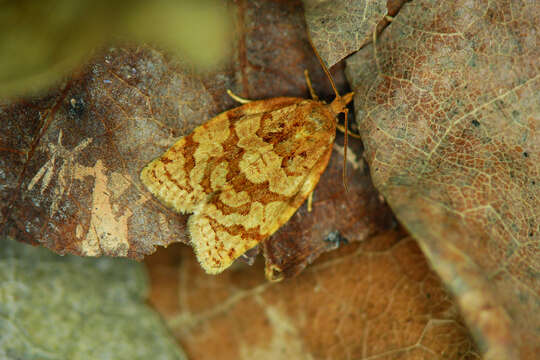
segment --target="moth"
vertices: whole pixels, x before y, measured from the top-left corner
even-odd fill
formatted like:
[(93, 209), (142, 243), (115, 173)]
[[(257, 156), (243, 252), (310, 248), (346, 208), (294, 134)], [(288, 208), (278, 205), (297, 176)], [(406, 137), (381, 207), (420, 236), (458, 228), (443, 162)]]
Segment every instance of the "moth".
[(216, 274), (227, 268), (240, 256), (266, 239), (287, 222), (315, 188), (329, 161), (335, 137), (338, 114), (343, 113), (347, 119), (347, 104), (352, 101), (353, 93), (340, 96), (326, 67), (314, 47), (316, 53), (337, 97), (328, 104), (318, 100), (306, 71), (306, 80), (312, 99), (282, 97), (253, 101), (246, 100), (229, 93), (235, 99), (246, 104), (219, 114), (194, 130), (191, 134), (181, 138), (158, 158), (150, 162), (141, 172), (140, 179), (149, 191), (166, 206), (179, 213), (191, 213), (187, 223), (192, 245), (201, 265), (207, 273)]

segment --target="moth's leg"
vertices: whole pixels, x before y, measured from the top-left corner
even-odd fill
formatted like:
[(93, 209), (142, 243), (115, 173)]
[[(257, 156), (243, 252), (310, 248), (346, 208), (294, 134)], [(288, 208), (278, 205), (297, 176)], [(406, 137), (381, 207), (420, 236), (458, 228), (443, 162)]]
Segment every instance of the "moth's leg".
[[(319, 99), (312, 86), (312, 85), (307, 68), (306, 70), (305, 68), (304, 73), (304, 74), (306, 81), (307, 86), (309, 90), (311, 96), (313, 100), (318, 101)], [(308, 196), (307, 208), (308, 212), (312, 212), (313, 194), (313, 190)]]
[(229, 89), (226, 90), (226, 91), (229, 96), (234, 100), (242, 104), (245, 104), (250, 102), (253, 100), (243, 98), (235, 94)]
[[(345, 125), (344, 125), (337, 123), (336, 126), (337, 130), (345, 134), (347, 134), (347, 136), (350, 136), (357, 139), (361, 139), (361, 136), (358, 134), (348, 131), (346, 131)], [(348, 113), (348, 110), (347, 111)]]
[(345, 116), (344, 125), (345, 130), (344, 143), (344, 148), (343, 165), (343, 169), (342, 178), (344, 187), (346, 192), (348, 192), (347, 180), (347, 176), (346, 172), (347, 168), (347, 162), (348, 140), (348, 108), (344, 108), (344, 118)]
[(319, 99), (312, 86), (311, 79), (310, 81), (308, 70), (306, 69), (305, 68), (304, 73), (305, 77), (308, 88), (311, 96), (313, 100), (319, 100)]
[(311, 212), (312, 211), (313, 195), (313, 190), (308, 196), (307, 208), (308, 212)]
[[(350, 136), (357, 139), (361, 139), (361, 136), (358, 134), (348, 131), (348, 136)], [(338, 124), (336, 124), (336, 128), (343, 133), (345, 133), (345, 129), (344, 125)]]

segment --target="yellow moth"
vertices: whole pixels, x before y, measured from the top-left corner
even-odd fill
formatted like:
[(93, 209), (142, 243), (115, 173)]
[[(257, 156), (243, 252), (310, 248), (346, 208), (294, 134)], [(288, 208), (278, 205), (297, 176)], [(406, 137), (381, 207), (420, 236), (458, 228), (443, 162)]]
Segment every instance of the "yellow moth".
[(158, 158), (149, 163), (141, 172), (140, 179), (147, 189), (165, 205), (179, 213), (192, 213), (188, 220), (188, 228), (195, 253), (201, 265), (207, 273), (216, 274), (230, 266), (234, 260), (267, 238), (288, 221), (314, 189), (327, 165), (331, 154), (336, 130), (338, 113), (347, 113), (346, 105), (352, 100), (353, 93), (340, 96), (325, 66), (315, 50), (337, 96), (329, 105), (318, 100), (305, 73), (313, 100), (290, 97), (279, 97), (265, 100), (249, 101), (232, 96), (245, 104), (217, 115), (188, 135), (179, 139), (174, 145)]

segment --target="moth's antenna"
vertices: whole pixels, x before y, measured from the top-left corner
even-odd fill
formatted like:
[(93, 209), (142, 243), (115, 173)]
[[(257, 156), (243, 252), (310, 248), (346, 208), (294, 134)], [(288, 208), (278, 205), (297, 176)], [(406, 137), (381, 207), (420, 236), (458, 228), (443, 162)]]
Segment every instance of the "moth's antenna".
[[(345, 117), (344, 157), (342, 177), (343, 184), (346, 192), (348, 191), (347, 180), (347, 175), (346, 171), (347, 167), (347, 161), (348, 139), (348, 109), (345, 107), (342, 112), (344, 113)], [(309, 29), (306, 30), (308, 40), (312, 48), (324, 71), (330, 82), (337, 99), (340, 99), (341, 97), (329, 72), (329, 71), (313, 43), (310, 34)]]
[(340, 96), (338, 92), (334, 82), (324, 62), (320, 56), (317, 50), (312, 41), (309, 30), (307, 28), (307, 32), (306, 30), (308, 40), (314, 52), (324, 71), (329, 80), (337, 98), (341, 97)]

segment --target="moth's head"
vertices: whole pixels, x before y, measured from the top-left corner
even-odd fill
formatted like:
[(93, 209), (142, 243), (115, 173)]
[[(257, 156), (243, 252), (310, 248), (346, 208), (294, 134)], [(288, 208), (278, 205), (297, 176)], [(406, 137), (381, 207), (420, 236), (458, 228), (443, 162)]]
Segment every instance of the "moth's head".
[(350, 92), (342, 96), (338, 96), (333, 100), (331, 104), (329, 104), (331, 110), (334, 115), (336, 115), (343, 112), (347, 105), (349, 103), (353, 100), (354, 92)]

